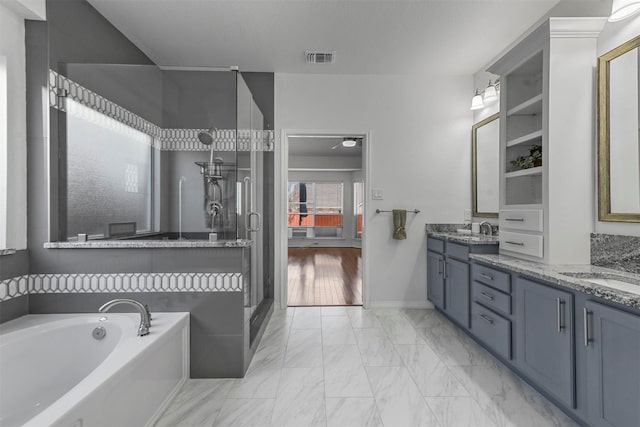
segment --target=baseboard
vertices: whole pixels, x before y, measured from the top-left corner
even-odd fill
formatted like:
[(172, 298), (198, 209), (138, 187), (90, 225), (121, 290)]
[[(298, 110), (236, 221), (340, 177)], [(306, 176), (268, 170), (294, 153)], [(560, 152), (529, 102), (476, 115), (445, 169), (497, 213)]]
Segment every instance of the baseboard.
[(404, 308), (427, 309), (433, 309), (434, 307), (432, 303), (428, 301), (404, 301), (370, 301), (367, 306), (367, 308)]

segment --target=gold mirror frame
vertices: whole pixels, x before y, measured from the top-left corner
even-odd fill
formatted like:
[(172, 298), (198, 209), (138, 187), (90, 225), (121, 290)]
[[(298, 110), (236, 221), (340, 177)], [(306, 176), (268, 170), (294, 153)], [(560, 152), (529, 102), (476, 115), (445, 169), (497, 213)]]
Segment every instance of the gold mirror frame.
[(477, 123), (472, 126), (472, 214), (474, 217), (489, 218), (498, 218), (498, 212), (478, 212), (477, 189), (477, 130), (483, 126), (496, 120), (499, 118), (499, 113), (496, 113)]
[(640, 46), (640, 35), (604, 54), (598, 58), (597, 67), (598, 130), (598, 221), (617, 222), (640, 222), (640, 213), (617, 213), (611, 212), (610, 181), (610, 95), (609, 91), (610, 73), (610, 61)]

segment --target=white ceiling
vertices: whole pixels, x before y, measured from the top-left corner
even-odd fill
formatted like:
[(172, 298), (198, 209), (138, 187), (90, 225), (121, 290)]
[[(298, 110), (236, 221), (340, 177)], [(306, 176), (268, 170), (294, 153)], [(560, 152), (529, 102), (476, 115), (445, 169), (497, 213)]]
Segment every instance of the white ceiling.
[[(362, 145), (359, 143), (354, 147), (343, 147), (341, 143), (344, 137), (298, 137), (292, 136), (288, 138), (289, 144), (289, 156), (330, 157), (354, 157), (362, 157)], [(332, 148), (337, 145), (337, 148)]]
[[(381, 74), (427, 73), (432, 74), (473, 74), (481, 69), (547, 13), (559, 0), (327, 0), (87, 0), (154, 61), (160, 66), (239, 66), (240, 71), (255, 71), (297, 73)], [(336, 50), (336, 64), (305, 65), (304, 51), (310, 49)], [(561, 0), (575, 4), (611, 3), (611, 0)]]

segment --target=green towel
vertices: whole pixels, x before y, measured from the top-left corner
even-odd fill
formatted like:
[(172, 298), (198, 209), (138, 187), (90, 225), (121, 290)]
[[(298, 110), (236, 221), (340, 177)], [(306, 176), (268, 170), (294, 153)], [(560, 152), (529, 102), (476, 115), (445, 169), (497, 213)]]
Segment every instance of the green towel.
[(406, 220), (407, 212), (406, 210), (398, 210), (394, 209), (392, 212), (393, 216), (393, 225), (394, 229), (393, 234), (393, 238), (397, 240), (405, 240), (407, 237), (405, 228), (406, 224)]

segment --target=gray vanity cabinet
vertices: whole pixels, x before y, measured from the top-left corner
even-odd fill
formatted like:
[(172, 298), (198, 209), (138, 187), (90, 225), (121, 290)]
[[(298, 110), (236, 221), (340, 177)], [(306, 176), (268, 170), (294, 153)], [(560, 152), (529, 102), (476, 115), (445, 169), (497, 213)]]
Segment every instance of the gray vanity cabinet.
[(427, 251), (427, 266), (428, 272), (427, 297), (434, 305), (442, 310), (446, 309), (445, 308), (444, 269), (444, 256), (440, 254), (431, 251)]
[(568, 407), (575, 408), (575, 380), (573, 336), (574, 332), (573, 319), (573, 294), (536, 282), (518, 276), (515, 283), (516, 295), (516, 366), (535, 383), (554, 396)]
[(449, 257), (447, 257), (446, 262), (445, 278), (446, 284), (446, 296), (445, 311), (462, 326), (469, 328), (469, 301), (470, 297), (469, 274), (469, 264)]
[(585, 345), (587, 369), (587, 385), (588, 407), (590, 422), (593, 426), (620, 427), (640, 426), (640, 316), (592, 301), (587, 301), (582, 315), (585, 326), (584, 336), (579, 345)]

